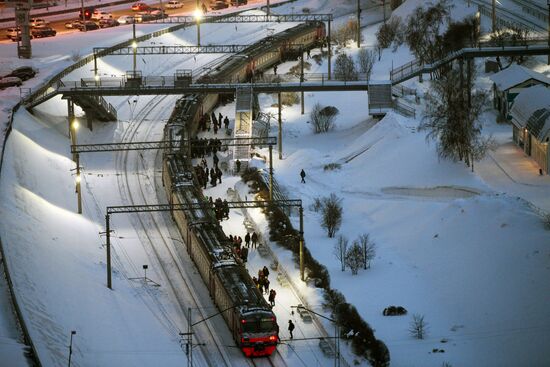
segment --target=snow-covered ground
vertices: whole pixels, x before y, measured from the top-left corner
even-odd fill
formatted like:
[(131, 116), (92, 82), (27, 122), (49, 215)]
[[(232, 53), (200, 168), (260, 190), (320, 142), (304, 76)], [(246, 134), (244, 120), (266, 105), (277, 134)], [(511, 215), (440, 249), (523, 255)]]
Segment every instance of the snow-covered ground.
[[(444, 361), (454, 366), (550, 366), (550, 284), (550, 234), (530, 205), (550, 211), (550, 176), (540, 176), (532, 161), (511, 145), (511, 126), (496, 124), (494, 112), (484, 113), (484, 132), (494, 134), (500, 146), (471, 171), (464, 164), (438, 160), (434, 144), (426, 144), (425, 133), (417, 131), (422, 105), (417, 105), (417, 120), (390, 113), (378, 123), (368, 117), (366, 93), (306, 93), (306, 113), (301, 116), (299, 105), (283, 108), (283, 160), (274, 159), (275, 176), (291, 197), (304, 200), (306, 244), (315, 257), (329, 269), (332, 287), (341, 291), (389, 348), (393, 366), (441, 366)], [(72, 362), (78, 366), (168, 366), (186, 363), (178, 332), (186, 330), (186, 307), (196, 307), (194, 321), (215, 312), (197, 274), (177, 275), (182, 269), (192, 269), (168, 215), (113, 217), (114, 292), (105, 288), (104, 214), (106, 205), (165, 201), (159, 178), (159, 157), (156, 152), (82, 155), (84, 215), (77, 215), (64, 100), (56, 98), (35, 109), (34, 116), (22, 109), (15, 115), (14, 128), (7, 142), (0, 184), (0, 232), (10, 269), (30, 331), (44, 366), (66, 366), (70, 330), (76, 330)], [(289, 252), (271, 243), (273, 252), (297, 289), (284, 288), (271, 278), (271, 286), (278, 291), (276, 308), (284, 343), (278, 349), (289, 366), (329, 366), (334, 363), (316, 348), (317, 341), (287, 340), (286, 319), (293, 319), (297, 325), (296, 338), (319, 336), (320, 330), (299, 320), (292, 307), (301, 302), (296, 290), (314, 310), (323, 314), (321, 293), (299, 281), (299, 272)], [(158, 140), (176, 97), (108, 97), (118, 110), (119, 122), (95, 125), (93, 133), (81, 128), (78, 142), (108, 142), (136, 138)], [(313, 199), (334, 193), (343, 199), (344, 219), (339, 233), (352, 241), (365, 232), (376, 242), (377, 253), (370, 268), (353, 277), (349, 271), (342, 272), (332, 250), (336, 239), (329, 239), (320, 227), (320, 215), (309, 209)], [(129, 38), (128, 30), (114, 29), (33, 41), (34, 58), (26, 63), (40, 68), (38, 76), (23, 85), (31, 88), (71, 64), (71, 48), (84, 55), (97, 46), (119, 42)], [(213, 43), (250, 43), (268, 34), (267, 28), (284, 29), (288, 24), (245, 24), (239, 25), (201, 25), (201, 40)], [(221, 319), (215, 318), (209, 326), (219, 335), (213, 338), (206, 328), (197, 328), (198, 340), (208, 345), (197, 349), (196, 365), (221, 364), (224, 357), (232, 360), (234, 366), (247, 364), (233, 347), (217, 353), (213, 344), (233, 344)], [(144, 75), (167, 75), (177, 68), (198, 68), (218, 55), (176, 56), (137, 60)], [(353, 15), (355, 1), (337, 2), (309, 0), (286, 5), (276, 10), (284, 14), (307, 7), (314, 12), (336, 14), (336, 26)], [(315, 103), (336, 106), (340, 111), (334, 132), (318, 135), (312, 134), (308, 112)], [(385, 50), (375, 66), (373, 80), (387, 80), (390, 68), (413, 59), (405, 46), (394, 51)], [(102, 75), (120, 75), (131, 66), (131, 57), (108, 57), (98, 64)], [(429, 326), (426, 340), (413, 339), (407, 331), (412, 313), (424, 314)], [(193, 44), (196, 36), (194, 28), (150, 40), (156, 44)], [(234, 177), (224, 177), (224, 185), (206, 189), (206, 196), (223, 196), (230, 187), (247, 196), (246, 185)], [(230, 220), (222, 223), (227, 234), (244, 235), (244, 212), (232, 211)], [(0, 91), (3, 123), (7, 120), (6, 109), (19, 98), (17, 88)], [(0, 45), (1, 66), (20, 65), (12, 45)], [(274, 260), (251, 251), (248, 267), (252, 272)], [(163, 285), (158, 289), (127, 278), (143, 276), (141, 264), (149, 264), (148, 277)], [(1, 360), (21, 366), (21, 346), (8, 348), (14, 359), (0, 348)], [(381, 310), (390, 305), (405, 306), (408, 316), (384, 317)], [(247, 212), (267, 239), (267, 223), (258, 209)], [(263, 94), (260, 99), (262, 110), (275, 113), (273, 97)], [(365, 47), (373, 47), (376, 25), (363, 30)], [(66, 77), (68, 81), (92, 74), (87, 65)], [(406, 84), (422, 93), (429, 87), (429, 82), (410, 81)], [(235, 105), (229, 104), (215, 110), (232, 118)], [(310, 72), (326, 72), (326, 63), (314, 64)], [(140, 34), (157, 30), (160, 26), (139, 26)], [(0, 321), (9, 331), (14, 329), (5, 313)], [(324, 171), (327, 163), (340, 163), (339, 170)], [(479, 75), (478, 86), (489, 87), (485, 74)], [(346, 347), (343, 354), (350, 365), (354, 358)], [(419, 1), (408, 0), (403, 9), (412, 9)], [(306, 184), (300, 184), (299, 171), (306, 170)], [(277, 69), (282, 74), (295, 63), (286, 63)], [(533, 67), (548, 74), (548, 68), (535, 62)], [(366, 23), (381, 14), (363, 14)], [(327, 333), (333, 333), (332, 324), (322, 321)], [(9, 344), (18, 338), (12, 333), (5, 333)], [(456, 15), (467, 12), (464, 7), (456, 7)], [(272, 120), (272, 135), (276, 135), (277, 123)], [(354, 54), (358, 50), (352, 46), (344, 51)]]

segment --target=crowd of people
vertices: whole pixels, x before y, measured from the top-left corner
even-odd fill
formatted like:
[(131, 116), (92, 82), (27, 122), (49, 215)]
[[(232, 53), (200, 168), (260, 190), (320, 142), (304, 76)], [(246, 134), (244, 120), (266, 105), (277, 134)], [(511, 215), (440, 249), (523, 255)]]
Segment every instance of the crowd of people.
[(222, 149), (222, 143), (220, 139), (214, 138), (199, 138), (195, 137), (191, 139), (191, 148), (192, 146), (191, 152), (192, 158), (203, 158), (206, 156), (210, 156), (212, 153), (215, 154)]
[(221, 169), (217, 165), (217, 164), (213, 167), (209, 168), (207, 163), (204, 158), (201, 163), (194, 167), (196, 176), (200, 186), (206, 189), (209, 182), (212, 187), (218, 186), (216, 185), (222, 183), (222, 173)]
[(220, 112), (216, 118), (216, 114), (212, 111), (210, 115), (206, 113), (200, 118), (199, 123), (199, 128), (202, 132), (213, 130), (214, 134), (217, 134), (218, 130), (222, 130), (222, 124), (224, 125), (226, 132), (229, 128), (229, 120), (228, 116), (223, 117), (223, 116)]

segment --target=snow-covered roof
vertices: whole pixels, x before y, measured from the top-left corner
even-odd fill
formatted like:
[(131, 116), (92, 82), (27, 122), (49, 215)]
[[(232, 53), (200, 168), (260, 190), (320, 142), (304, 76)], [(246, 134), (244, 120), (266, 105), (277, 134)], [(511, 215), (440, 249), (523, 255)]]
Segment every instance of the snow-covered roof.
[(526, 89), (520, 92), (516, 97), (510, 111), (512, 118), (512, 123), (520, 128), (525, 128), (540, 141), (546, 141), (550, 136), (550, 89), (542, 85), (538, 85)]
[(496, 85), (500, 90), (507, 90), (513, 87), (530, 79), (534, 79), (546, 84), (550, 85), (550, 78), (549, 78), (542, 74), (516, 64), (515, 64), (489, 77)]

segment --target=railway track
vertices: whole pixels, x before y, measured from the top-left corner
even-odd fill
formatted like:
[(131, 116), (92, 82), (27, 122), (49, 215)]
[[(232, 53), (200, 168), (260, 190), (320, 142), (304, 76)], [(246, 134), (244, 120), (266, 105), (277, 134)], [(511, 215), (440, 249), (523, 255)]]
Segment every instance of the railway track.
[[(167, 286), (176, 301), (181, 315), (185, 315), (188, 307), (196, 308), (200, 310), (205, 308), (198, 296), (187, 275), (181, 267), (181, 263), (174, 252), (173, 243), (169, 243), (159, 224), (158, 214), (152, 213), (135, 215), (135, 221), (139, 239), (150, 259), (155, 259), (158, 264), (157, 270), (167, 281)], [(150, 199), (152, 193), (145, 192), (146, 188), (154, 187), (154, 182), (147, 173), (141, 174), (148, 171), (144, 161), (144, 156), (138, 152), (136, 159), (130, 159), (130, 155), (136, 156), (135, 152), (121, 152), (117, 160), (117, 170), (123, 173), (118, 181), (121, 193), (125, 193), (125, 202), (130, 205), (141, 204), (152, 204)], [(231, 365), (229, 359), (217, 334), (207, 322), (204, 327), (200, 327), (200, 341), (208, 340), (214, 342), (208, 345), (208, 351), (201, 356), (206, 366), (213, 365)], [(134, 141), (136, 137), (141, 136), (139, 131), (147, 117), (164, 101), (175, 98), (161, 97), (155, 97), (144, 108), (145, 112), (125, 133), (124, 141)], [(160, 302), (156, 301), (156, 296), (151, 288), (145, 287), (147, 292), (154, 301), (163, 318), (168, 319), (170, 323), (174, 323)], [(149, 128), (145, 131), (144, 136), (150, 135), (150, 130), (153, 124), (148, 124)], [(136, 180), (133, 185), (131, 178), (133, 175), (128, 172), (134, 172)], [(156, 160), (161, 152), (157, 151), (154, 155)], [(174, 328), (179, 329), (177, 325), (173, 325), (170, 330)], [(180, 325), (184, 325), (183, 321)]]

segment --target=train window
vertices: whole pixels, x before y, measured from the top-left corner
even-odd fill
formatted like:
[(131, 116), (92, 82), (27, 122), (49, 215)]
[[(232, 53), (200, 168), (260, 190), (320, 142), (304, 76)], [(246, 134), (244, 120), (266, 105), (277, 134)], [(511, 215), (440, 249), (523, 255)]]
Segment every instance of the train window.
[(275, 321), (273, 317), (266, 317), (262, 318), (249, 318), (241, 320), (242, 330), (245, 333), (258, 333), (267, 332), (275, 330)]

